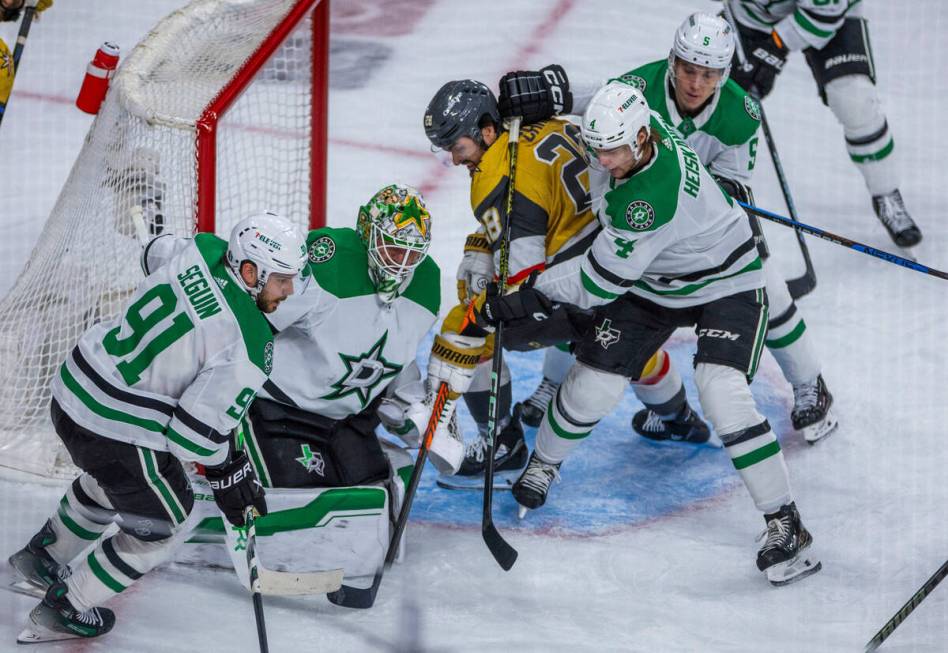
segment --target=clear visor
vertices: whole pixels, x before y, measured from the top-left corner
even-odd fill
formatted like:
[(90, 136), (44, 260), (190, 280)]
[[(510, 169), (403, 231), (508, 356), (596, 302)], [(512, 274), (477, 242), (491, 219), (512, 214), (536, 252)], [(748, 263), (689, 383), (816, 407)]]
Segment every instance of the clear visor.
[(452, 155), (449, 148), (442, 148), (431, 144), (430, 149), (432, 153), (442, 166), (450, 169), (453, 165)]

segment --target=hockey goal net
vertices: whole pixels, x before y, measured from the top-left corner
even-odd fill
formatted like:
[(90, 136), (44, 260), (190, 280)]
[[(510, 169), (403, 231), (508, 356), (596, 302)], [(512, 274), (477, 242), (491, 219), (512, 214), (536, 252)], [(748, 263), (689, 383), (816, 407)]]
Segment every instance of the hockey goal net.
[(49, 424), (50, 381), (79, 337), (90, 325), (115, 315), (142, 279), (139, 258), (141, 239), (159, 233), (190, 235), (197, 231), (213, 231), (225, 237), (241, 217), (269, 208), (305, 227), (322, 224), (325, 202), (326, 125), (328, 80), (329, 0), (196, 0), (160, 21), (123, 61), (27, 264), (10, 292), (0, 303), (0, 466), (52, 477), (71, 475), (70, 459)]

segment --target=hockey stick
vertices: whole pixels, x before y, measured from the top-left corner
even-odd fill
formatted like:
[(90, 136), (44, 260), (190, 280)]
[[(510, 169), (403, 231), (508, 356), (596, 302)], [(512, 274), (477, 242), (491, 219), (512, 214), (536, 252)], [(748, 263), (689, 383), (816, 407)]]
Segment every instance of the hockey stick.
[(430, 446), (447, 401), (449, 388), (446, 382), (441, 382), (434, 400), (431, 413), (406, 492), (389, 544), (383, 564), (377, 570), (370, 588), (359, 588), (343, 585), (337, 590), (328, 594), (330, 602), (344, 607), (364, 609), (370, 608), (374, 603), (385, 569), (394, 562), (403, 532), (406, 526), (412, 503), (419, 484)]
[[(494, 345), (490, 381), (489, 407), (487, 431), (487, 444), (483, 498), (482, 535), (485, 543), (500, 566), (506, 571), (510, 570), (516, 561), (518, 553), (501, 535), (492, 520), (492, 506), (495, 445), (499, 429), (499, 390), (503, 359), (503, 323), (498, 323), (494, 335)], [(519, 135), (522, 117), (514, 117), (509, 120), (508, 143), (509, 167), (506, 203), (506, 222), (501, 238), (498, 269), (499, 277), (499, 293), (504, 294), (509, 270), (509, 253)]]
[(256, 555), (256, 535), (253, 506), (249, 506), (245, 509), (244, 516), (247, 535), (246, 555), (249, 574), (250, 588), (252, 595), (254, 613), (257, 629), (260, 652), (265, 653), (269, 652), (260, 583), (258, 572), (258, 563)]
[(948, 280), (948, 273), (921, 264), (913, 260), (872, 247), (783, 216), (779, 215), (758, 207), (738, 201), (737, 203), (751, 213), (772, 221), (812, 235), (828, 241), (886, 261), (904, 267), (936, 277)]
[(948, 574), (948, 561), (946, 561), (880, 630), (866, 645), (864, 651), (868, 653), (875, 651), (922, 601)]
[[(16, 75), (34, 15), (36, 2), (29, 2), (24, 10), (24, 14), (20, 26), (13, 54), (13, 69), (14, 73), (13, 80), (15, 83)], [(5, 102), (0, 102), (0, 124), (2, 122), (9, 99)], [(12, 95), (12, 83), (11, 85), (11, 97)]]
[[(761, 100), (753, 88), (750, 93), (758, 103), (764, 136), (789, 214), (793, 220), (797, 220), (798, 216), (788, 184)], [(797, 299), (809, 293), (815, 288), (817, 281), (809, 251), (802, 233), (799, 229), (795, 229), (798, 244), (805, 263), (805, 271), (802, 276), (787, 280), (788, 289), (793, 299)], [(730, 0), (726, 0), (722, 3), (726, 19), (734, 31), (736, 48), (739, 63), (742, 67), (746, 65), (747, 61), (737, 23), (734, 18), (730, 6)]]

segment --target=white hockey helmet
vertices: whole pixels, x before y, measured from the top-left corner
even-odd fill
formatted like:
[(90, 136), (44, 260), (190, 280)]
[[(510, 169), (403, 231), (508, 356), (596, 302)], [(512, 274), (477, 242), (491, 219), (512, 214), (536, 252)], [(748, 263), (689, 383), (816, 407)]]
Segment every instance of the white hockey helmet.
[(637, 136), (643, 127), (648, 129), (650, 122), (650, 110), (643, 94), (635, 87), (620, 81), (611, 81), (594, 94), (583, 116), (581, 131), (583, 140), (587, 147), (592, 165), (598, 165), (596, 150), (612, 150), (627, 144), (630, 148), (637, 163), (643, 154), (637, 144)]
[(696, 12), (687, 18), (676, 31), (672, 48), (669, 55), (669, 79), (675, 84), (674, 64), (676, 58), (690, 63), (709, 68), (722, 70), (722, 76), (718, 83), (719, 88), (728, 78), (735, 49), (735, 43), (733, 31), (729, 23), (721, 17), (701, 12)]
[(241, 282), (240, 268), (243, 262), (250, 261), (257, 267), (257, 284), (252, 287), (244, 285), (254, 299), (264, 287), (271, 272), (299, 277), (307, 261), (305, 238), (299, 229), (287, 220), (272, 212), (269, 211), (247, 217), (236, 224), (231, 232), (226, 255), (226, 261)]
[(414, 270), (425, 259), (431, 240), (431, 219), (424, 200), (419, 191), (409, 185), (391, 184), (378, 191), (359, 211), (357, 222), (357, 231), (367, 250), (369, 274), (376, 288), (376, 293), (383, 302), (390, 303), (404, 291), (410, 283)]

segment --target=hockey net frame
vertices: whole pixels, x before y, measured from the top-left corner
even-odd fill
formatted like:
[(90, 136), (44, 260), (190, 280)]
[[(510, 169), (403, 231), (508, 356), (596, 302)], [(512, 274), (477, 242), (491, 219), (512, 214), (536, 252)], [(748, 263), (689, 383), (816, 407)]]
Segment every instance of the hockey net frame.
[[(24, 270), (0, 305), (0, 474), (26, 472), (41, 478), (68, 478), (77, 473), (49, 421), (50, 382), (81, 334), (94, 323), (116, 316), (143, 277), (137, 261), (142, 239), (160, 232), (188, 236), (199, 230), (226, 237), (232, 224), (249, 214), (272, 208), (307, 229), (325, 225), (328, 134), (329, 0), (195, 0), (161, 20), (120, 65), (105, 100)], [(185, 110), (168, 111), (169, 97), (178, 97)], [(258, 180), (264, 190), (253, 195), (246, 190)], [(196, 61), (203, 72), (191, 74)], [(286, 180), (286, 187), (266, 188)]]

